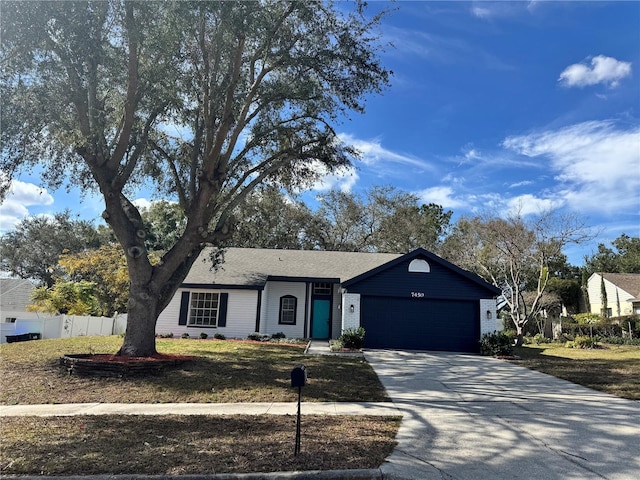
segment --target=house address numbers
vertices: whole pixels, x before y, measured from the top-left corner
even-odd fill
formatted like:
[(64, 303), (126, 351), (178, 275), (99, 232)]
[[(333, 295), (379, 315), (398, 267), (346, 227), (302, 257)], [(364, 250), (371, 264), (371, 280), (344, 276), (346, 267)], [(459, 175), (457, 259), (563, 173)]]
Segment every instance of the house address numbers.
[(425, 293), (423, 292), (413, 292), (412, 290), (411, 295), (411, 297), (414, 298), (423, 298), (425, 297)]

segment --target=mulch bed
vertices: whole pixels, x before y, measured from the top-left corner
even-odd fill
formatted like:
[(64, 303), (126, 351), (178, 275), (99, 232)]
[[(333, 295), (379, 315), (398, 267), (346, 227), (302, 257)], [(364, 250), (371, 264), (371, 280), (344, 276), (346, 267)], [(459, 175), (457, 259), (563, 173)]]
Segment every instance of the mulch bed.
[(65, 368), (70, 375), (102, 377), (117, 377), (158, 375), (169, 369), (179, 367), (194, 361), (194, 357), (182, 355), (168, 354), (157, 354), (146, 357), (123, 356), (111, 354), (68, 354), (60, 357), (60, 365)]

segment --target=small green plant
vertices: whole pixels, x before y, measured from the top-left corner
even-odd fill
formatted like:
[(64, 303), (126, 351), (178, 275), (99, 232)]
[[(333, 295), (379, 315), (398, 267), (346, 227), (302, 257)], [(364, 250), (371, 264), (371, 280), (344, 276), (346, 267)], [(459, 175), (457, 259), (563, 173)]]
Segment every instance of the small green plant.
[(221, 340), (226, 340), (226, 336), (220, 333), (215, 333), (214, 335), (214, 339)]
[(272, 334), (272, 338), (275, 339), (282, 339), (286, 338), (286, 335), (282, 332), (279, 332)]
[(204, 332), (201, 332), (199, 336), (201, 340), (202, 338), (203, 340), (208, 338), (208, 334)]
[(181, 335), (182, 340), (183, 339), (189, 339), (190, 337), (189, 333), (186, 332)]
[(361, 327), (344, 330), (338, 340), (342, 343), (343, 347), (349, 349), (358, 349), (362, 348), (364, 341), (365, 333), (365, 329)]
[(602, 321), (602, 317), (600, 315), (592, 313), (581, 313), (575, 315), (573, 317), (578, 325), (592, 325), (597, 324)]
[(542, 344), (549, 343), (549, 339), (548, 339), (542, 334), (538, 333), (531, 339), (531, 343), (538, 345)]
[(588, 336), (582, 335), (577, 335), (573, 341), (570, 341), (565, 344), (565, 347), (570, 348), (582, 348), (586, 349), (595, 347), (597, 342), (592, 338)]
[(262, 334), (258, 332), (254, 332), (254, 333), (249, 334), (247, 338), (250, 340), (257, 341), (266, 342), (270, 340), (271, 336), (266, 334)]
[(480, 354), (486, 356), (509, 356), (513, 354), (513, 340), (507, 333), (494, 331), (493, 333), (485, 333), (480, 340)]

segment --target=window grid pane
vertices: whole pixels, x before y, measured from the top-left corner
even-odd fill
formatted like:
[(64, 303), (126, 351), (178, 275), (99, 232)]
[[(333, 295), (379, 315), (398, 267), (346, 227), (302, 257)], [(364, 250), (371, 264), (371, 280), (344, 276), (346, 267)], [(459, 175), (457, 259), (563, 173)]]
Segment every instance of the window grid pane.
[(331, 284), (329, 283), (314, 283), (314, 294), (319, 295), (330, 295), (331, 293)]
[(296, 309), (297, 299), (294, 297), (281, 297), (280, 318), (280, 324), (296, 324)]
[(217, 326), (217, 322), (219, 298), (219, 294), (211, 292), (191, 292), (191, 305), (188, 325), (193, 326), (206, 326), (213, 327)]

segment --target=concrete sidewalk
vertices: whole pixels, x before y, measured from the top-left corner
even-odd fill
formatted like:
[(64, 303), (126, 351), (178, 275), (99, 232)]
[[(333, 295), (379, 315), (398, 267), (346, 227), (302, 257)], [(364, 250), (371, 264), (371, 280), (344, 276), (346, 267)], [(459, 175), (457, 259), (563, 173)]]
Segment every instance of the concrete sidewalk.
[[(19, 416), (64, 416), (87, 415), (107, 415), (111, 414), (122, 415), (297, 415), (297, 403), (293, 402), (286, 403), (165, 403), (161, 404), (107, 403), (52, 404), (38, 405), (0, 405), (0, 417)], [(355, 402), (331, 402), (327, 403), (309, 402), (303, 402), (301, 406), (302, 415), (356, 415), (395, 416), (402, 415), (401, 411), (391, 402), (377, 402), (373, 403)]]

